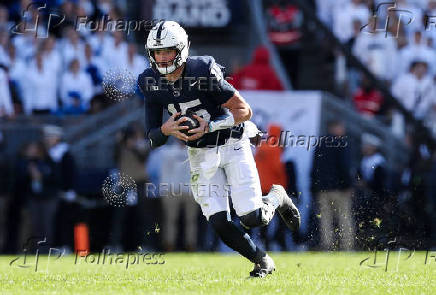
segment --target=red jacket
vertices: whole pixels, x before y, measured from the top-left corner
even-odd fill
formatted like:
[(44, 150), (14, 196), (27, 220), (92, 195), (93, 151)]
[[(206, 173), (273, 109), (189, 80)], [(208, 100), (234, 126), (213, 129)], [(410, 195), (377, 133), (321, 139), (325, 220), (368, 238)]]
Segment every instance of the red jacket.
[(283, 90), (283, 87), (281, 83), (276, 74), (269, 64), (269, 54), (268, 50), (264, 47), (260, 45), (255, 51), (254, 57), (252, 62), (233, 75), (233, 80), (229, 80), (237, 90)]
[(366, 91), (360, 88), (355, 92), (353, 99), (355, 106), (359, 113), (366, 115), (373, 116), (379, 113), (383, 102), (383, 96), (377, 90), (373, 89)]
[(267, 194), (273, 184), (281, 184), (286, 190), (288, 182), (285, 165), (281, 162), (282, 148), (283, 139), (280, 139), (281, 129), (279, 125), (269, 125), (268, 141), (263, 141), (261, 145), (257, 148), (255, 156), (256, 165), (258, 170), (262, 191), (263, 194)]

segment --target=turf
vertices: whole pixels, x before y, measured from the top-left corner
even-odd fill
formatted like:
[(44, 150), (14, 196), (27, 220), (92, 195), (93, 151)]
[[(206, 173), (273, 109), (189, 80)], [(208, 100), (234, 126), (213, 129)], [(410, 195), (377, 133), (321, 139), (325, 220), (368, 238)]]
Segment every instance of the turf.
[[(40, 256), (37, 273), (33, 265), (34, 256), (27, 258), (27, 263), (23, 264), (23, 257), (9, 265), (16, 256), (0, 256), (0, 294), (389, 294), (436, 294), (436, 269), (435, 252), (430, 252), (425, 265), (426, 252), (415, 253), (409, 259), (404, 251), (399, 258), (397, 252), (390, 253), (386, 272), (385, 252), (379, 252), (375, 265), (373, 252), (348, 253), (304, 253), (270, 253), (276, 264), (277, 270), (274, 274), (262, 279), (247, 277), (253, 265), (238, 255), (212, 254), (188, 254), (182, 253), (166, 254), (153, 260), (144, 260), (142, 255), (139, 264), (129, 265), (127, 270), (125, 262), (127, 255), (122, 256), (124, 261), (118, 260), (119, 264), (113, 264), (97, 262), (91, 263), (91, 257), (85, 262), (83, 258), (75, 262), (75, 256), (66, 256), (47, 264), (47, 257)], [(157, 262), (165, 264), (148, 264), (144, 262)], [(19, 266), (31, 266), (25, 269)]]

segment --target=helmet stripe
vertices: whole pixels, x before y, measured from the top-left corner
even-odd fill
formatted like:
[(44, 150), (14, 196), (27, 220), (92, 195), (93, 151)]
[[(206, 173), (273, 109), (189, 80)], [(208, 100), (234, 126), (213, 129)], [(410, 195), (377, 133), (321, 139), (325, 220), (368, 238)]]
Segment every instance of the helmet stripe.
[(157, 32), (156, 39), (159, 40), (161, 39), (161, 35), (163, 28), (163, 24), (164, 26), (165, 21), (162, 21), (159, 27)]

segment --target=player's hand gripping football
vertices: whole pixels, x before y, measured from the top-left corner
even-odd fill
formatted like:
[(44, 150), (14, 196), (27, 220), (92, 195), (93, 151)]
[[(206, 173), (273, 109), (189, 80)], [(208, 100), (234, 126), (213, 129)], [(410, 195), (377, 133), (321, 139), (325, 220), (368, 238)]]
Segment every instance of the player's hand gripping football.
[(173, 136), (181, 140), (186, 141), (190, 138), (189, 137), (181, 132), (179, 131), (189, 129), (189, 127), (187, 126), (179, 126), (179, 124), (187, 120), (187, 118), (185, 117), (181, 117), (180, 119), (176, 120), (174, 119), (182, 113), (179, 112), (174, 114), (161, 126), (161, 130), (164, 135), (169, 136)]
[(188, 137), (188, 141), (192, 141), (200, 138), (206, 133), (208, 132), (208, 122), (201, 117), (197, 115), (193, 114), (193, 117), (198, 120), (199, 124), (199, 127), (189, 130), (188, 133), (191, 134), (193, 134)]

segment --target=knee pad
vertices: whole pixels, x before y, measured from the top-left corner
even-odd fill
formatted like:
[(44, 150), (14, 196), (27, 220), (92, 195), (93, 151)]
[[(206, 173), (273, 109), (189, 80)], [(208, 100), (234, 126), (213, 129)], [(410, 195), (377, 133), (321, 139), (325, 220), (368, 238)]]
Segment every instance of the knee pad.
[(227, 219), (228, 215), (229, 214), (225, 211), (223, 211), (214, 214), (209, 217), (209, 221), (217, 233), (221, 233), (226, 231), (231, 224), (232, 222)]
[(240, 223), (244, 228), (248, 229), (259, 226), (263, 226), (267, 224), (268, 223), (263, 222), (262, 216), (262, 212), (260, 208), (245, 215), (239, 217), (240, 219)]
[(248, 229), (255, 227), (268, 225), (269, 223), (272, 219), (274, 215), (275, 211), (273, 207), (266, 203), (264, 203), (262, 207), (248, 214), (239, 217), (241, 225), (245, 228)]

